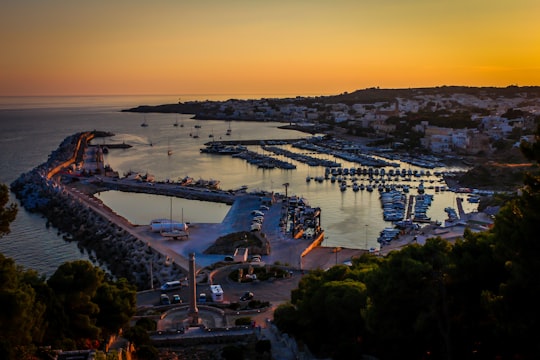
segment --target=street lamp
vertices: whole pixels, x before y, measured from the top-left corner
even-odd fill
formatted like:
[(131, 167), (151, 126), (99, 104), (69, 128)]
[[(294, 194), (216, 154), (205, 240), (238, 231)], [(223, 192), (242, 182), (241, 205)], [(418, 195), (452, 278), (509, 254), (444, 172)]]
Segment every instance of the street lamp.
[(336, 257), (336, 259), (335, 262), (337, 266), (338, 260), (338, 252), (342, 250), (342, 248), (338, 246), (339, 247), (335, 247), (334, 250)]

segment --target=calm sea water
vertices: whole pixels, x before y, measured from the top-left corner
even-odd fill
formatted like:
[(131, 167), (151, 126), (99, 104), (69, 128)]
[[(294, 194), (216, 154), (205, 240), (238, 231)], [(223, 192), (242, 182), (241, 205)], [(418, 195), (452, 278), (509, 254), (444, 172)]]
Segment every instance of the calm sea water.
[[(121, 174), (131, 171), (153, 174), (158, 180), (176, 180), (185, 177), (219, 180), (222, 189), (233, 189), (246, 184), (250, 190), (268, 190), (285, 193), (284, 183), (289, 183), (288, 193), (306, 197), (311, 205), (322, 207), (322, 223), (326, 236), (323, 245), (355, 248), (378, 247), (377, 238), (381, 230), (391, 224), (384, 221), (378, 192), (352, 191), (339, 192), (338, 183), (306, 181), (306, 176), (324, 175), (324, 168), (310, 166), (290, 160), (298, 166), (296, 170), (264, 170), (248, 164), (243, 160), (230, 157), (201, 154), (199, 150), (208, 141), (214, 140), (278, 139), (301, 138), (307, 136), (301, 132), (277, 129), (278, 123), (231, 122), (232, 136), (224, 136), (230, 124), (223, 121), (199, 121), (191, 119), (189, 115), (124, 113), (119, 110), (143, 104), (152, 105), (177, 102), (178, 96), (98, 96), (94, 97), (0, 97), (0, 182), (8, 185), (21, 174), (44, 162), (65, 137), (77, 132), (96, 129), (114, 132), (114, 138), (97, 141), (130, 143), (133, 147), (127, 150), (112, 149), (104, 160)], [(0, 252), (15, 259), (18, 264), (49, 276), (64, 261), (89, 258), (76, 244), (65, 242), (55, 229), (47, 229), (43, 218), (20, 209), (17, 219), (11, 226), (12, 233), (0, 239)], [(98, 194), (104, 202), (134, 223), (147, 224), (151, 219), (170, 216), (170, 199), (158, 196), (112, 192)], [(173, 199), (173, 218), (194, 222), (220, 222), (229, 209), (227, 205), (179, 199)], [(428, 214), (434, 220), (442, 221), (447, 217), (444, 208), (448, 206), (455, 207), (457, 194), (449, 192), (437, 193)], [(182, 96), (182, 100), (223, 100), (229, 98), (259, 98), (264, 96), (229, 95), (225, 96)], [(359, 167), (359, 165), (335, 159), (345, 167)], [(477, 206), (464, 202), (467, 211), (472, 211)], [(251, 150), (262, 152), (260, 147), (252, 145)], [(139, 126), (144, 121), (148, 123), (148, 127)], [(190, 137), (197, 132), (200, 138)], [(167, 150), (172, 150), (172, 156), (167, 155)], [(183, 126), (174, 127), (176, 121)], [(331, 158), (328, 154), (317, 156)]]

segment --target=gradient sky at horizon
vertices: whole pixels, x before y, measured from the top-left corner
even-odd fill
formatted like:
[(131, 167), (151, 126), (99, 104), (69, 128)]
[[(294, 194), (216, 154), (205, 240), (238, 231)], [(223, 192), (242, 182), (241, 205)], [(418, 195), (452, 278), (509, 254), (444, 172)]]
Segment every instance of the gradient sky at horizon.
[(253, 94), (328, 95), (369, 87), (398, 88), (450, 85), (485, 86), (540, 85), (540, 2), (536, 0), (347, 0), (320, 1), (188, 0), (126, 1), (6, 0), (0, 12), (0, 95), (219, 94)]

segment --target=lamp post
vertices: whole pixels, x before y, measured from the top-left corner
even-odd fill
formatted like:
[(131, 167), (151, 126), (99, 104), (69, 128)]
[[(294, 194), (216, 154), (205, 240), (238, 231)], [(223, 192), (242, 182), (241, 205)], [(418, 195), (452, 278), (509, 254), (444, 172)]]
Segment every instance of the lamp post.
[(288, 189), (289, 183), (287, 182), (282, 185), (285, 187), (285, 195), (287, 199), (288, 197)]
[(335, 256), (335, 263), (337, 266), (338, 260), (338, 252), (342, 250), (342, 248), (338, 246), (334, 248)]

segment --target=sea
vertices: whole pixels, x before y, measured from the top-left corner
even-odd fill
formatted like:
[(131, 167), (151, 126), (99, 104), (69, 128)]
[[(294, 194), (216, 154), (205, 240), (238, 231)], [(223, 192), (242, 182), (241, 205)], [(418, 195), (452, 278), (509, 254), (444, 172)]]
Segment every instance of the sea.
[[(190, 114), (145, 114), (120, 111), (140, 105), (155, 105), (177, 103), (180, 97), (173, 95), (123, 96), (0, 97), (0, 182), (8, 185), (20, 175), (43, 163), (66, 137), (81, 131), (99, 130), (112, 132), (115, 136), (93, 140), (100, 144), (125, 143), (133, 146), (128, 149), (111, 149), (104, 160), (122, 176), (130, 172), (153, 175), (157, 181), (177, 181), (185, 177), (219, 181), (221, 189), (228, 190), (247, 186), (248, 191), (266, 191), (303, 197), (314, 207), (320, 207), (322, 211), (321, 224), (325, 232), (324, 246), (364, 249), (379, 248), (377, 240), (382, 230), (393, 225), (384, 219), (378, 191), (340, 191), (338, 182), (326, 180), (321, 183), (305, 179), (324, 175), (324, 169), (284, 158), (298, 167), (294, 170), (262, 169), (237, 158), (200, 153), (206, 142), (224, 140), (258, 140), (297, 139), (309, 137), (306, 133), (278, 128), (283, 123), (238, 121), (196, 120)], [(81, 259), (93, 259), (93, 255), (87, 253), (73, 242), (67, 242), (56, 229), (46, 226), (46, 220), (40, 215), (27, 212), (18, 202), (14, 195), (10, 193), (10, 201), (19, 205), (18, 217), (11, 225), (11, 232), (0, 239), (0, 252), (26, 269), (32, 269), (45, 276), (50, 276), (63, 262)], [(221, 222), (230, 207), (224, 204), (151, 195), (108, 191), (97, 194), (100, 199), (119, 214), (136, 224), (149, 224), (152, 219), (173, 217), (177, 220), (194, 223)], [(426, 182), (426, 193), (433, 194), (433, 201), (427, 213), (431, 219), (443, 222), (447, 218), (446, 207), (456, 208), (456, 199), (464, 196), (450, 191), (435, 192), (433, 185), (439, 185), (439, 178), (432, 177), (433, 183)], [(181, 101), (201, 100), (251, 99), (292, 97), (285, 95), (236, 94), (232, 95), (182, 95)], [(309, 153), (310, 156), (337, 161), (347, 168), (359, 168), (359, 164), (338, 159), (331, 155)], [(465, 167), (428, 169), (433, 173), (437, 171), (461, 171)], [(476, 210), (477, 204), (463, 201), (464, 209), (468, 212)], [(400, 167), (419, 171), (424, 169), (399, 161)], [(249, 145), (249, 150), (265, 153), (259, 145)], [(296, 152), (307, 152), (284, 145), (286, 149)], [(410, 194), (417, 194), (412, 182)]]

